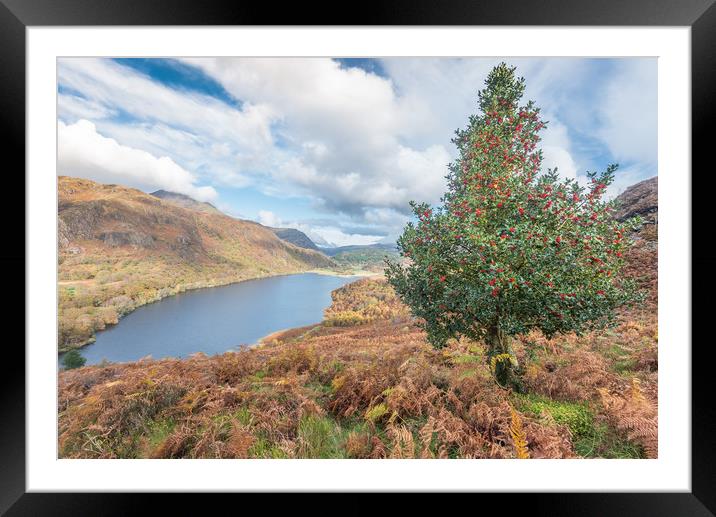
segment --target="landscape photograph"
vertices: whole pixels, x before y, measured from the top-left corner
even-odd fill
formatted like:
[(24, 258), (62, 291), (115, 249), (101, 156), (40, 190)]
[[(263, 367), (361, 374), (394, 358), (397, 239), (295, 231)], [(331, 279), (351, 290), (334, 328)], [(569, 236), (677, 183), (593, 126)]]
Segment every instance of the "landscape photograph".
[(630, 459), (658, 459), (658, 198), (656, 58), (503, 57), (279, 58), (57, 58), (57, 455), (63, 459)]

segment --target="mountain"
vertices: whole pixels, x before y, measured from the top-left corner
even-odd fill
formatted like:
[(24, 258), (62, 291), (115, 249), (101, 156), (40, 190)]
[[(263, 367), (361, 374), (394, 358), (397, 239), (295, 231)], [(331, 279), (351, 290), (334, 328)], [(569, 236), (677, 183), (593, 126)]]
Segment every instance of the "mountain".
[(211, 203), (198, 201), (186, 195), (178, 193), (162, 190), (158, 190), (149, 194), (164, 201), (180, 207), (208, 213), (223, 214)]
[(318, 268), (331, 268), (336, 265), (320, 252), (296, 246), (278, 238), (272, 230), (255, 222), (236, 219), (223, 214), (210, 205), (171, 193), (152, 195), (128, 187), (101, 184), (89, 180), (60, 176), (58, 180), (59, 316), (60, 349), (66, 349), (88, 343), (96, 331), (139, 306), (188, 289), (221, 285), (252, 278), (305, 271)]
[(658, 177), (655, 177), (642, 181), (629, 187), (616, 198), (619, 205), (615, 216), (620, 222), (630, 218), (638, 215), (644, 218), (646, 224), (658, 224)]
[(399, 255), (396, 244), (389, 244), (377, 243), (369, 245), (353, 245), (330, 248), (320, 248), (326, 255), (330, 256), (337, 265), (345, 270), (357, 270), (371, 271), (377, 273), (382, 273), (385, 267), (385, 258), (397, 259)]
[[(186, 195), (178, 193), (162, 190), (158, 190), (149, 194), (164, 201), (180, 207), (197, 211), (216, 214), (224, 214), (210, 203), (198, 201)], [(275, 228), (267, 227), (282, 240), (304, 249), (308, 249), (316, 251), (321, 251), (309, 237), (299, 230), (291, 228)]]
[(317, 251), (321, 251), (319, 247), (304, 233), (296, 229), (290, 228), (270, 228), (279, 238), (296, 246)]
[(615, 199), (617, 203), (617, 209), (614, 217), (621, 222), (636, 216), (641, 216), (644, 222), (643, 226), (637, 231), (637, 236), (649, 242), (654, 246), (657, 239), (658, 227), (658, 177), (654, 177), (630, 186)]
[(397, 247), (395, 244), (375, 243), (377, 244), (363, 245), (351, 245), (336, 247), (323, 247), (319, 248), (322, 252), (331, 257), (343, 253), (360, 252), (364, 252), (369, 250), (373, 250), (377, 252), (397, 252)]

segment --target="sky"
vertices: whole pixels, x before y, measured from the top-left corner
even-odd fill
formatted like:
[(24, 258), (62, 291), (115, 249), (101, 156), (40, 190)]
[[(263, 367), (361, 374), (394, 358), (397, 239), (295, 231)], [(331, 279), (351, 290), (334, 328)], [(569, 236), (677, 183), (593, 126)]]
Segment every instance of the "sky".
[(58, 173), (138, 188), (148, 192), (165, 189), (210, 202), (231, 216), (254, 220), (269, 226), (298, 228), (323, 247), (394, 241), (410, 217), (409, 200), (438, 204), (446, 183), (447, 165), (458, 156), (451, 138), (477, 110), (477, 94), (491, 68), (502, 61), (514, 66), (527, 83), (524, 101), (534, 100), (548, 124), (542, 135), (543, 168), (557, 167), (562, 176), (584, 181), (587, 171), (603, 170), (612, 162), (620, 165), (608, 195), (613, 196), (634, 183), (657, 175), (657, 62), (655, 58), (401, 58), (379, 59), (284, 58), (211, 58), (151, 59), (63, 58), (58, 60)]

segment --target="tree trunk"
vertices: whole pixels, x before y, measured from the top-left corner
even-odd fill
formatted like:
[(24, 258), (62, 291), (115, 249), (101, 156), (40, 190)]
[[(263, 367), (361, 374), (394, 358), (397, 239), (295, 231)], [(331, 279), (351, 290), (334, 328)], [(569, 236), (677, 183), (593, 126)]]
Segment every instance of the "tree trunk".
[(520, 380), (520, 367), (511, 345), (511, 339), (509, 335), (505, 334), (498, 324), (494, 324), (488, 330), (487, 338), (488, 352), (488, 358), (492, 370), (498, 383), (505, 387), (511, 387), (521, 392), (522, 388)]

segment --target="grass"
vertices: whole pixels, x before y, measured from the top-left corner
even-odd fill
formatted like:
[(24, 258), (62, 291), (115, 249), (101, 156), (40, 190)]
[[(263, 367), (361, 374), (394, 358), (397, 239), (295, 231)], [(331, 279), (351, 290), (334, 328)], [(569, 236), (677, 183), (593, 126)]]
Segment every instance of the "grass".
[(342, 458), (346, 457), (345, 447), (346, 433), (335, 420), (325, 416), (309, 415), (304, 417), (299, 421), (298, 428), (298, 450), (297, 457), (310, 458)]
[(515, 402), (518, 409), (526, 414), (539, 418), (546, 418), (553, 421), (557, 424), (566, 426), (570, 431), (575, 452), (581, 457), (588, 458), (620, 458), (624, 459), (643, 458), (644, 454), (643, 449), (637, 444), (631, 442), (623, 437), (606, 423), (597, 421), (593, 410), (588, 402), (568, 402), (555, 400), (540, 396), (530, 395), (515, 395)]

